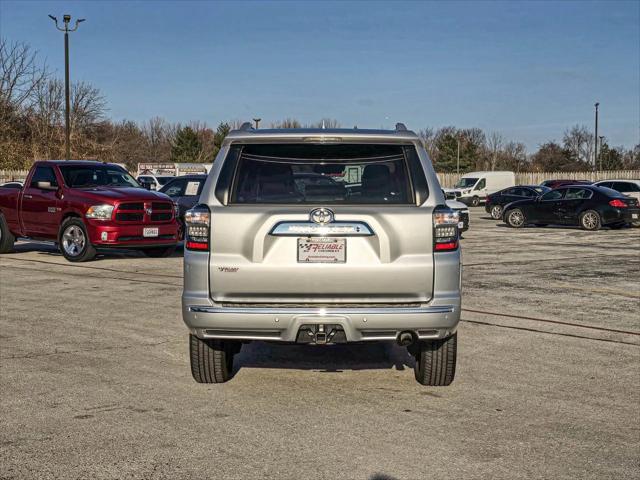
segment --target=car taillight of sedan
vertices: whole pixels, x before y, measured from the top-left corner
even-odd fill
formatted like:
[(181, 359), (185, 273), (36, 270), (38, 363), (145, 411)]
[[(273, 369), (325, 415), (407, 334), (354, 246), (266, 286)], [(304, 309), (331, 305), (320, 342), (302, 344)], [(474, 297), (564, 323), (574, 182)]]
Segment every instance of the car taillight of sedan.
[(609, 202), (609, 205), (616, 208), (626, 208), (629, 206), (622, 200), (618, 199), (614, 199)]

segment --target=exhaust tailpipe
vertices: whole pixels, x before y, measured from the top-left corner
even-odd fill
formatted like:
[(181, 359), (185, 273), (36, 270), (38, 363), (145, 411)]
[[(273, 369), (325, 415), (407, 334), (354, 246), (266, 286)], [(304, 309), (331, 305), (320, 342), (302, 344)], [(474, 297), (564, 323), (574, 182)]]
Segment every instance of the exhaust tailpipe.
[(398, 345), (406, 347), (414, 343), (416, 337), (414, 333), (410, 331), (404, 331), (399, 334), (397, 340)]

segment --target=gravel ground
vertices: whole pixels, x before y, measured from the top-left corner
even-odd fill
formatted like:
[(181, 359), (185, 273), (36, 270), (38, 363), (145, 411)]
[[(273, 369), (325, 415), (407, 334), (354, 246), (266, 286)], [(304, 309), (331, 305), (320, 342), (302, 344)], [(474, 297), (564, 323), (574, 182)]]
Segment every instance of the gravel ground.
[(471, 229), (463, 239), (464, 265), (463, 321), (460, 326), (457, 378), (450, 388), (423, 388), (413, 379), (413, 362), (404, 349), (388, 344), (326, 347), (289, 347), (260, 343), (243, 346), (233, 381), (223, 385), (198, 385), (190, 378), (186, 331), (180, 317), (181, 253), (169, 259), (147, 259), (135, 253), (104, 257), (87, 264), (69, 264), (49, 245), (21, 241), (15, 254), (0, 256), (0, 478), (141, 478), (333, 479), (522, 478), (640, 478), (640, 229), (590, 232), (575, 229), (547, 228), (507, 229), (479, 209), (472, 210)]

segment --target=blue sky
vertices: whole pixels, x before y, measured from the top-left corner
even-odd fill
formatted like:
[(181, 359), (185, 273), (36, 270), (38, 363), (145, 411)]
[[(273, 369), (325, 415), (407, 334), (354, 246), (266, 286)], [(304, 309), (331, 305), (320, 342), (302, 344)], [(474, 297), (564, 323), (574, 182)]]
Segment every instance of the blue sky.
[(290, 116), (309, 123), (325, 117), (337, 118), (343, 126), (390, 127), (400, 120), (413, 130), (451, 125), (497, 131), (510, 140), (524, 141), (530, 151), (549, 139), (561, 140), (563, 130), (575, 124), (593, 125), (593, 103), (601, 102), (600, 130), (612, 144), (630, 146), (640, 141), (640, 2), (541, 2), (306, 2), (110, 1), (51, 2), (0, 0), (0, 36), (30, 43), (59, 75), (63, 75), (63, 39), (46, 14), (61, 16), (65, 13), (88, 19), (71, 38), (72, 79), (91, 82), (107, 96), (111, 118), (141, 121), (156, 115), (180, 123), (198, 119), (214, 126), (221, 121), (262, 117), (264, 124)]

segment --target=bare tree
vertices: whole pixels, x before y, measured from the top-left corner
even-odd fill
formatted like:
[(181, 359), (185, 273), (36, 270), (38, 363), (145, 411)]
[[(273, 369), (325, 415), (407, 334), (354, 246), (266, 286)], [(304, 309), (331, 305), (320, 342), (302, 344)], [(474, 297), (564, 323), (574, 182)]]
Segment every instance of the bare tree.
[(9, 43), (5, 38), (0, 38), (0, 107), (4, 109), (8, 108), (17, 109), (22, 108), (37, 87), (46, 80), (48, 74), (45, 66), (37, 65), (37, 52), (32, 50), (27, 44), (19, 42)]
[(504, 139), (500, 133), (496, 132), (489, 133), (487, 140), (487, 145), (489, 156), (489, 162), (490, 170), (494, 171), (498, 162), (499, 154), (502, 148), (504, 141)]
[(173, 134), (172, 128), (167, 121), (159, 117), (154, 117), (142, 124), (141, 131), (146, 143), (147, 151), (147, 160), (157, 162), (164, 162), (169, 160), (171, 147), (171, 141)]
[(527, 162), (526, 148), (523, 143), (511, 141), (507, 143), (501, 153), (498, 168), (519, 172), (525, 169)]
[[(315, 123), (310, 124), (309, 127), (312, 128), (325, 128), (329, 129), (336, 128), (340, 128), (341, 126), (339, 122), (336, 119), (326, 118), (327, 117), (323, 118), (319, 121)], [(297, 127), (291, 127), (294, 128), (299, 128)]]
[(594, 151), (594, 137), (585, 125), (575, 125), (564, 132), (563, 143), (564, 148), (570, 153), (573, 159), (586, 166), (592, 163)]
[[(51, 79), (38, 84), (31, 93), (31, 98), (28, 117), (32, 128), (32, 150), (35, 157), (56, 158), (61, 156), (60, 148), (63, 137), (63, 123), (65, 103), (64, 98), (64, 83), (58, 79)], [(104, 118), (106, 102), (98, 89), (86, 83), (80, 82), (72, 85), (70, 104), (70, 121), (72, 137), (72, 148), (77, 156), (81, 150), (85, 152), (92, 150), (89, 139), (91, 130)]]
[(289, 118), (285, 118), (284, 120), (277, 122), (273, 122), (270, 124), (271, 128), (276, 128), (293, 129), (302, 128), (302, 124), (296, 119)]
[(103, 96), (98, 89), (87, 83), (82, 82), (72, 84), (70, 103), (70, 120), (72, 132), (90, 127), (103, 119), (106, 112), (106, 102)]
[(423, 143), (425, 148), (429, 154), (430, 157), (433, 157), (435, 153), (435, 132), (433, 128), (429, 127), (423, 129), (418, 132), (418, 135), (421, 139)]
[(34, 158), (59, 158), (63, 139), (64, 103), (64, 83), (58, 80), (51, 80), (38, 84), (31, 95), (30, 110), (29, 116), (32, 138), (31, 147)]

